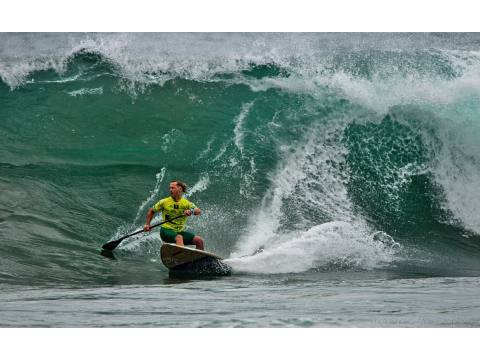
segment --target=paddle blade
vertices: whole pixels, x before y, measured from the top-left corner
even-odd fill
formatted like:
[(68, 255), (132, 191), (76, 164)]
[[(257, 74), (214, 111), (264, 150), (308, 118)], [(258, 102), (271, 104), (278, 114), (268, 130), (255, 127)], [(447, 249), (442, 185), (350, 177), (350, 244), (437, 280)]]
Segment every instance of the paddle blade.
[(113, 260), (117, 260), (116, 259), (113, 252), (112, 251), (103, 249), (104, 250), (101, 250), (100, 254), (103, 256)]
[(107, 243), (102, 246), (103, 249), (112, 251), (113, 250), (125, 239), (134, 235), (136, 235), (144, 231), (142, 229), (130, 234), (126, 235), (122, 237), (121, 238)]
[(113, 250), (119, 245), (122, 240), (116, 240), (104, 244), (102, 247), (104, 250), (108, 250), (112, 251)]

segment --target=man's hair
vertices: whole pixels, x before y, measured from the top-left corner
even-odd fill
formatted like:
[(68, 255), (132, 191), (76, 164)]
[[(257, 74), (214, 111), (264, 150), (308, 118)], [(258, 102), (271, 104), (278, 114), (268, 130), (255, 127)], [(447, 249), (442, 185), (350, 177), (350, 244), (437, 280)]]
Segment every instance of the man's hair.
[(177, 183), (177, 185), (181, 187), (183, 192), (185, 193), (187, 188), (187, 186), (183, 181), (175, 180), (170, 181), (173, 182)]

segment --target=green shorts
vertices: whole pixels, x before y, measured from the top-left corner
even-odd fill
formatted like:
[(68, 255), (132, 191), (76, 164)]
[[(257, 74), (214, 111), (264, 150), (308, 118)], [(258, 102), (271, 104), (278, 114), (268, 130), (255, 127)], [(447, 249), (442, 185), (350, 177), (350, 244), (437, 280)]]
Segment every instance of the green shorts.
[(160, 236), (163, 241), (169, 243), (176, 243), (175, 237), (180, 234), (183, 238), (184, 245), (194, 245), (193, 240), (195, 234), (188, 232), (185, 231), (179, 232), (174, 231), (174, 230), (161, 227), (160, 232)]

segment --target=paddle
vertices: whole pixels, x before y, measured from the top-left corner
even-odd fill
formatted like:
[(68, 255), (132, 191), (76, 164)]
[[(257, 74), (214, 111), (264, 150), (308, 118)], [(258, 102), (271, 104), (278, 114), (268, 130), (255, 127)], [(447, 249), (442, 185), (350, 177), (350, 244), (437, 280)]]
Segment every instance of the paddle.
[[(102, 247), (103, 249), (112, 251), (113, 250), (125, 239), (132, 236), (140, 233), (145, 231), (142, 229), (128, 235), (122, 237), (116, 240), (105, 243)], [(186, 216), (182, 214), (182, 215), (172, 218), (154, 225), (150, 227), (151, 229), (158, 226), (171, 221), (179, 218), (184, 216)]]

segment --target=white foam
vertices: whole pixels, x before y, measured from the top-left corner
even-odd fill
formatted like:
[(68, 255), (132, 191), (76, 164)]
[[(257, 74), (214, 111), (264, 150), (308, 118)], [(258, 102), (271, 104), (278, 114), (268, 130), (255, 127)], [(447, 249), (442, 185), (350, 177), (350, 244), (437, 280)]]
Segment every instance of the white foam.
[(210, 182), (209, 176), (208, 175), (204, 175), (206, 176), (203, 176), (189, 189), (185, 195), (187, 197), (189, 197), (195, 193), (204, 191), (207, 189)]
[(398, 245), (394, 246), (379, 241), (375, 241), (372, 233), (366, 233), (362, 227), (358, 228), (354, 224), (338, 221), (334, 221), (315, 226), (304, 232), (281, 234), (270, 237), (263, 250), (252, 256), (238, 257), (225, 260), (238, 272), (269, 273), (294, 273), (306, 271), (311, 269), (338, 268), (370, 269), (390, 263), (395, 257), (395, 250)]
[(150, 192), (150, 193), (148, 197), (145, 201), (143, 201), (138, 210), (133, 223), (137, 223), (139, 220), (141, 216), (146, 216), (146, 209), (147, 205), (151, 204), (153, 200), (154, 200), (159, 197), (158, 196), (160, 189), (160, 187), (163, 181), (166, 172), (166, 168), (164, 167), (163, 166), (159, 173), (156, 174), (156, 182), (154, 187)]
[(103, 94), (103, 88), (101, 87), (97, 87), (99, 88), (84, 88), (68, 92), (69, 95), (74, 97), (88, 95), (99, 95)]
[(254, 101), (246, 103), (245, 102), (242, 106), (241, 112), (239, 114), (234, 120), (235, 125), (234, 132), (234, 142), (243, 157), (244, 146), (243, 141), (244, 143), (244, 134), (245, 130), (243, 128), (245, 118), (247, 117), (253, 105)]
[(229, 144), (227, 141), (226, 143), (224, 143), (219, 151), (215, 156), (212, 161), (215, 162), (219, 160), (225, 154)]
[[(334, 134), (343, 130), (342, 121), (337, 121), (335, 127), (324, 125), (311, 128), (303, 144), (287, 146), (280, 150), (285, 154), (284, 160), (279, 167), (271, 176), (271, 186), (261, 203), (258, 211), (251, 216), (245, 235), (238, 241), (229, 261), (236, 271), (263, 272), (272, 272), (277, 273), (305, 271), (312, 268), (333, 264), (366, 268), (373, 267), (393, 260), (394, 251), (391, 244), (387, 245), (374, 239), (374, 232), (359, 215), (355, 213), (347, 192), (345, 175), (339, 165), (343, 162), (346, 151), (340, 143), (326, 141), (332, 138)], [(314, 211), (328, 219), (322, 224), (308, 219), (308, 212)], [(297, 214), (298, 224), (290, 224), (291, 220)], [(281, 227), (285, 222), (287, 227)]]
[(163, 135), (161, 141), (161, 148), (164, 153), (167, 153), (173, 146), (178, 139), (180, 137), (181, 133), (180, 131), (174, 128), (168, 132)]
[[(480, 216), (478, 210), (478, 205), (480, 201), (480, 161), (478, 157), (480, 146), (478, 139), (480, 135), (480, 122), (472, 123), (466, 120), (464, 123), (442, 123), (436, 135), (440, 137), (441, 145), (435, 148), (435, 160), (431, 166), (432, 172), (437, 183), (441, 186), (444, 196), (443, 208), (453, 216), (450, 221), (480, 235)], [(445, 119), (446, 122), (451, 119)]]
[(61, 79), (55, 80), (46, 80), (38, 81), (38, 83), (66, 83), (73, 82), (77, 80), (81, 77), (81, 75), (80, 73), (70, 77), (66, 77)]
[(61, 61), (57, 61), (49, 59), (45, 60), (31, 59), (24, 59), (26, 60), (15, 62), (0, 62), (0, 79), (13, 89), (25, 83), (28, 76), (35, 71), (39, 71), (53, 69), (60, 73), (64, 70)]
[(208, 141), (206, 147), (203, 151), (198, 154), (197, 159), (198, 160), (205, 158), (210, 152), (211, 150), (212, 143), (214, 142), (215, 138), (215, 136), (212, 136)]
[(415, 75), (407, 76), (392, 76), (387, 79), (378, 78), (368, 79), (356, 77), (342, 72), (336, 72), (333, 76), (319, 78), (317, 83), (337, 89), (346, 97), (353, 101), (380, 113), (386, 113), (391, 106), (398, 105), (412, 104), (421, 105), (446, 105), (454, 103), (465, 97), (472, 97), (480, 99), (480, 66), (470, 69), (460, 76), (454, 79), (422, 78)]

